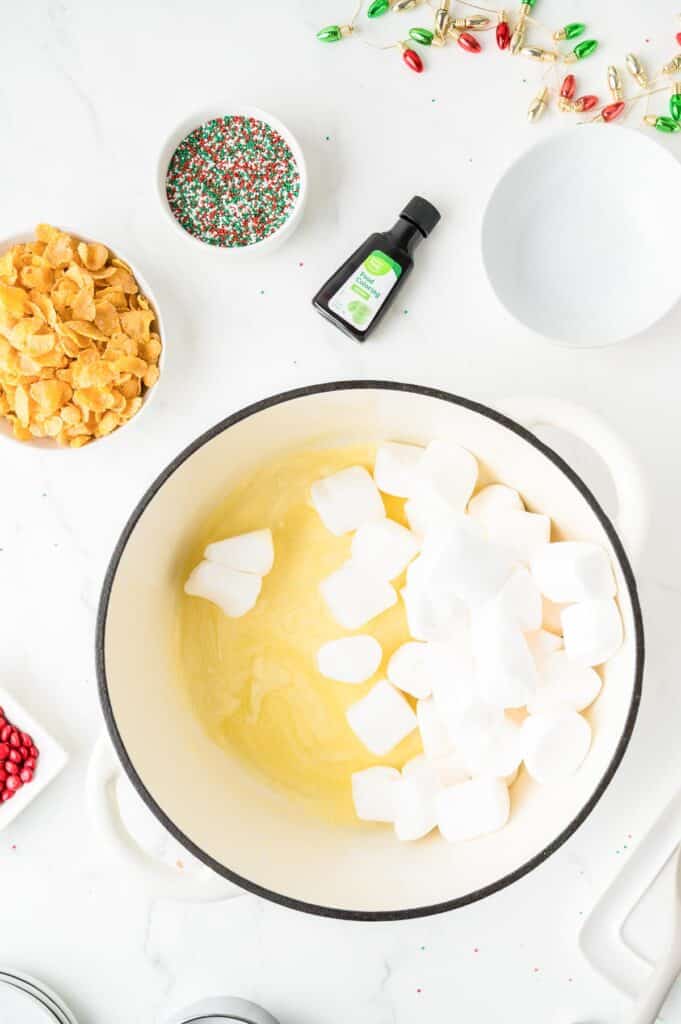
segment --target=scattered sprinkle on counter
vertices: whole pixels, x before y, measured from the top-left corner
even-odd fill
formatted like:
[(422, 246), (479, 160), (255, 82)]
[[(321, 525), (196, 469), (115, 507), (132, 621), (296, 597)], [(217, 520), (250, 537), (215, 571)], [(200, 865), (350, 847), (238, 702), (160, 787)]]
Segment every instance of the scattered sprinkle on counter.
[(179, 144), (170, 161), (166, 176), (166, 192), (171, 212), (188, 233), (206, 244), (226, 248), (240, 248), (255, 244), (276, 232), (288, 219), (298, 198), (300, 187), (299, 169), (289, 146), (278, 132), (260, 119), (234, 115), (210, 120), (196, 128)]

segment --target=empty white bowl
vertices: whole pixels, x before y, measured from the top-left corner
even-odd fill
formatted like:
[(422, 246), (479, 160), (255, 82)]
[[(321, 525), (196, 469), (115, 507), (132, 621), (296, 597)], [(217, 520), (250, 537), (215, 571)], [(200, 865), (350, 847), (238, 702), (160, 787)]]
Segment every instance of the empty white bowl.
[[(156, 330), (161, 339), (162, 347), (158, 362), (160, 377), (156, 384), (145, 392), (141, 408), (132, 418), (110, 433), (80, 448), (73, 448), (59, 445), (51, 438), (36, 438), (25, 441), (18, 441), (14, 436), (11, 424), (4, 416), (0, 415), (0, 442), (7, 440), (30, 450), (67, 453), (83, 452), (117, 437), (122, 431), (137, 423), (155, 396), (161, 385), (166, 348), (166, 334), (158, 304), (146, 280), (141, 274), (135, 264), (131, 262), (126, 254), (109, 246), (107, 242), (100, 239), (94, 239), (63, 225), (57, 225), (60, 229), (77, 239), (89, 243), (98, 241), (107, 246), (114, 257), (121, 259), (129, 266), (141, 291), (148, 300), (156, 316)], [(35, 240), (35, 232), (28, 230), (0, 240), (0, 256), (15, 245)]]
[(526, 152), (505, 172), (489, 199), (482, 226), (482, 256), (489, 280), (500, 301), (517, 320), (544, 336), (573, 347), (601, 346), (623, 340), (648, 328), (670, 310), (681, 297), (681, 282), (674, 250), (681, 231), (681, 165), (653, 136), (618, 126), (577, 127), (542, 141)]
[[(212, 252), (225, 259), (241, 260), (272, 251), (291, 235), (300, 222), (307, 197), (307, 172), (303, 152), (297, 140), (285, 125), (274, 116), (257, 108), (226, 105), (222, 108), (202, 110), (183, 120), (167, 139), (161, 151), (157, 168), (157, 190), (162, 209), (176, 232), (196, 248)], [(166, 189), (166, 176), (171, 159), (178, 146), (192, 131), (211, 120), (229, 116), (240, 116), (254, 118), (266, 124), (281, 136), (291, 151), (299, 171), (299, 189), (298, 196), (288, 216), (282, 225), (270, 235), (250, 245), (235, 247), (210, 245), (186, 231), (175, 217), (169, 205)]]

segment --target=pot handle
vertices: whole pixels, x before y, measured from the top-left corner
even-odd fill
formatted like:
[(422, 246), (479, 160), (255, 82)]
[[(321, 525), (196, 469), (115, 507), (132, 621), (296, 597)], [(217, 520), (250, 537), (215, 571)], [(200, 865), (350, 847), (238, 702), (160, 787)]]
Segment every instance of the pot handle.
[(91, 822), (100, 837), (114, 854), (121, 865), (127, 865), (143, 885), (147, 896), (185, 902), (204, 902), (226, 900), (246, 894), (245, 892), (206, 868), (206, 878), (201, 878), (177, 871), (153, 858), (138, 845), (125, 827), (119, 812), (113, 787), (113, 783), (121, 771), (120, 763), (107, 736), (102, 734), (97, 741), (91, 755), (86, 774), (86, 802)]
[(603, 419), (578, 405), (555, 398), (519, 397), (501, 400), (495, 404), (499, 411), (531, 430), (540, 425), (556, 427), (572, 434), (592, 448), (606, 464), (611, 474), (616, 490), (618, 509), (615, 519), (618, 532), (629, 555), (634, 563), (639, 560), (648, 531), (650, 517), (648, 489), (638, 464), (628, 448)]

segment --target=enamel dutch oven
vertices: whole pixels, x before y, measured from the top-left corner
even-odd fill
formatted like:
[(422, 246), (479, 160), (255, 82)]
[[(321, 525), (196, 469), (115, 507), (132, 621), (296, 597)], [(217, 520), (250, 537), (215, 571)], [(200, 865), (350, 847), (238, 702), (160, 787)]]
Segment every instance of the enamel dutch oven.
[[(226, 418), (190, 445), (162, 472), (133, 511), (113, 555), (102, 591), (97, 628), (97, 668), (102, 707), (117, 759), (107, 758), (101, 745), (90, 772), (90, 806), (102, 830), (151, 881), (155, 869), (125, 842), (105, 785), (122, 766), (145, 803), (173, 837), (214, 872), (212, 898), (244, 889), (296, 909), (328, 916), (361, 920), (389, 920), (432, 914), (457, 908), (488, 896), (532, 871), (568, 839), (596, 806), (620, 764), (632, 732), (641, 695), (644, 649), (641, 612), (628, 552), (635, 557), (643, 538), (647, 519), (645, 493), (638, 471), (625, 448), (602, 422), (582, 409), (552, 400), (511, 400), (494, 409), (444, 392), (407, 384), (363, 381), (319, 385), (271, 397)], [(540, 510), (553, 518), (554, 538), (588, 539), (608, 548), (616, 574), (626, 642), (606, 668), (602, 694), (589, 712), (594, 734), (593, 747), (578, 774), (563, 784), (540, 788), (523, 773), (512, 789), (512, 817), (503, 831), (465, 844), (449, 845), (437, 835), (413, 844), (398, 843), (388, 828), (333, 826), (314, 818), (252, 776), (244, 764), (209, 742), (191, 711), (174, 654), (174, 633), (183, 583), (180, 570), (193, 537), (228, 490), (262, 461), (304, 446), (391, 440), (424, 443), (437, 437), (469, 448), (479, 460), (482, 481), (498, 479), (520, 491), (529, 509)], [(602, 456), (612, 473), (621, 509), (617, 530), (576, 472), (530, 431), (539, 424), (558, 426), (577, 434)], [(178, 894), (188, 880), (172, 876)]]

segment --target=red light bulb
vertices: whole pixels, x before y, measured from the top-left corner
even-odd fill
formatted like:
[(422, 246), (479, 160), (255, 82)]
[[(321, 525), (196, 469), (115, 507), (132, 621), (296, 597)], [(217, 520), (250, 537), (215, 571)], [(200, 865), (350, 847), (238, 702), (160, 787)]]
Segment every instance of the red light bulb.
[(581, 112), (588, 111), (596, 107), (599, 101), (597, 96), (593, 95), (586, 95), (575, 100), (575, 107), (577, 112)]
[(409, 69), (420, 74), (424, 69), (423, 63), (420, 56), (411, 48), (404, 48), (402, 52), (402, 59)]
[(475, 53), (480, 52), (481, 48), (480, 42), (471, 34), (467, 32), (462, 32), (459, 36), (457, 40), (459, 46), (468, 52)]
[(570, 100), (573, 98), (576, 90), (576, 79), (574, 75), (568, 74), (563, 81), (560, 92), (560, 96), (565, 99)]
[(601, 113), (602, 120), (606, 122), (610, 122), (617, 118), (623, 111), (625, 107), (625, 104), (622, 100), (604, 107)]

